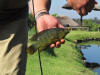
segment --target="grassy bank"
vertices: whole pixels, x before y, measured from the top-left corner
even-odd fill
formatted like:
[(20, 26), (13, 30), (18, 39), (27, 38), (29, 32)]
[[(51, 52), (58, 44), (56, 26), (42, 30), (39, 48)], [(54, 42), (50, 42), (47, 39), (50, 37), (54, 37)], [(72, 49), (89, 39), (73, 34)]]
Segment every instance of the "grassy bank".
[[(69, 39), (67, 40), (66, 40), (65, 44), (64, 44), (59, 48), (55, 48), (51, 50), (41, 52), (41, 57), (43, 69), (44, 75), (94, 75), (94, 73), (88, 69), (84, 67), (84, 65), (81, 59), (82, 56), (81, 55), (77, 48), (75, 46), (74, 40), (78, 40), (92, 37), (96, 38), (100, 38), (100, 33), (98, 32), (90, 32), (76, 31), (72, 31), (71, 33), (67, 35), (65, 39)], [(39, 65), (38, 56), (37, 52), (33, 55), (28, 55), (28, 60), (27, 64), (26, 75), (41, 75), (40, 73), (40, 69)], [(31, 36), (31, 31), (29, 35)]]

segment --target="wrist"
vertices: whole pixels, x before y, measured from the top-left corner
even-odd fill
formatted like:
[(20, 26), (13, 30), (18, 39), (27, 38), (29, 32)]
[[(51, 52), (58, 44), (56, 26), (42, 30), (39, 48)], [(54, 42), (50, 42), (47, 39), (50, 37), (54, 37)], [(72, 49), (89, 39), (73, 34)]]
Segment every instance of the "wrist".
[(50, 13), (46, 11), (41, 11), (36, 14), (35, 15), (35, 20), (36, 20), (41, 16), (42, 16)]
[(35, 15), (36, 15), (41, 12), (48, 12), (47, 9), (38, 9), (40, 10), (35, 10)]

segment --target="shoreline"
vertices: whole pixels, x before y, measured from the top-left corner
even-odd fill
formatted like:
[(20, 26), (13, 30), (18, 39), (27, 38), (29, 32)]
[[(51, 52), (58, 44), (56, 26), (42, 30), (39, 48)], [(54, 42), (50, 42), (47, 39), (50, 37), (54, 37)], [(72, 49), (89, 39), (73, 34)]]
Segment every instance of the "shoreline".
[[(65, 44), (64, 44), (59, 48), (55, 48), (48, 51), (45, 51), (41, 52), (41, 56), (43, 69), (44, 75), (95, 75), (94, 72), (93, 72), (89, 69), (84, 66), (84, 62), (82, 60), (82, 55), (78, 49), (77, 49), (75, 44), (75, 40), (83, 40), (90, 37), (93, 38), (100, 38), (100, 33), (98, 32), (94, 32), (78, 31), (73, 31), (69, 33), (69, 34), (64, 38), (68, 40), (64, 40), (66, 41)], [(26, 75), (40, 75), (40, 71), (38, 57), (37, 51), (34, 55), (28, 55), (28, 58), (26, 71)], [(52, 51), (55, 55), (55, 56), (52, 55)], [(51, 50), (51, 54), (50, 52)]]

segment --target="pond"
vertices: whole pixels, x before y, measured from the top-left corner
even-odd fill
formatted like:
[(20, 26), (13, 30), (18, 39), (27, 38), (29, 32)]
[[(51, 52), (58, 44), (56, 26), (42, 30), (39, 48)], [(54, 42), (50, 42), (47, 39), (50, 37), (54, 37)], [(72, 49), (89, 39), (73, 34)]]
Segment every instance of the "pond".
[(98, 75), (100, 75), (100, 49), (100, 45), (95, 45), (97, 44), (93, 45), (95, 44), (91, 44), (87, 45), (81, 45), (80, 47), (84, 57), (86, 58), (86, 62), (88, 62), (94, 64), (95, 63), (99, 65), (99, 66), (95, 66), (95, 67), (91, 69)]

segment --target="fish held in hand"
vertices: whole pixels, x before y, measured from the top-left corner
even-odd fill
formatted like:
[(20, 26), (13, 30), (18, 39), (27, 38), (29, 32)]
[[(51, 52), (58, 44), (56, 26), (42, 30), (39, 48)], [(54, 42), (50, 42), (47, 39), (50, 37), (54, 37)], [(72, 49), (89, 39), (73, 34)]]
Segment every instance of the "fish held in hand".
[(38, 48), (41, 52), (43, 50), (51, 44), (56, 42), (65, 37), (67, 33), (68, 34), (70, 30), (70, 27), (67, 28), (53, 28), (45, 30), (36, 34), (37, 35), (32, 36), (32, 38), (28, 40), (28, 46), (27, 51), (29, 54), (33, 54)]

